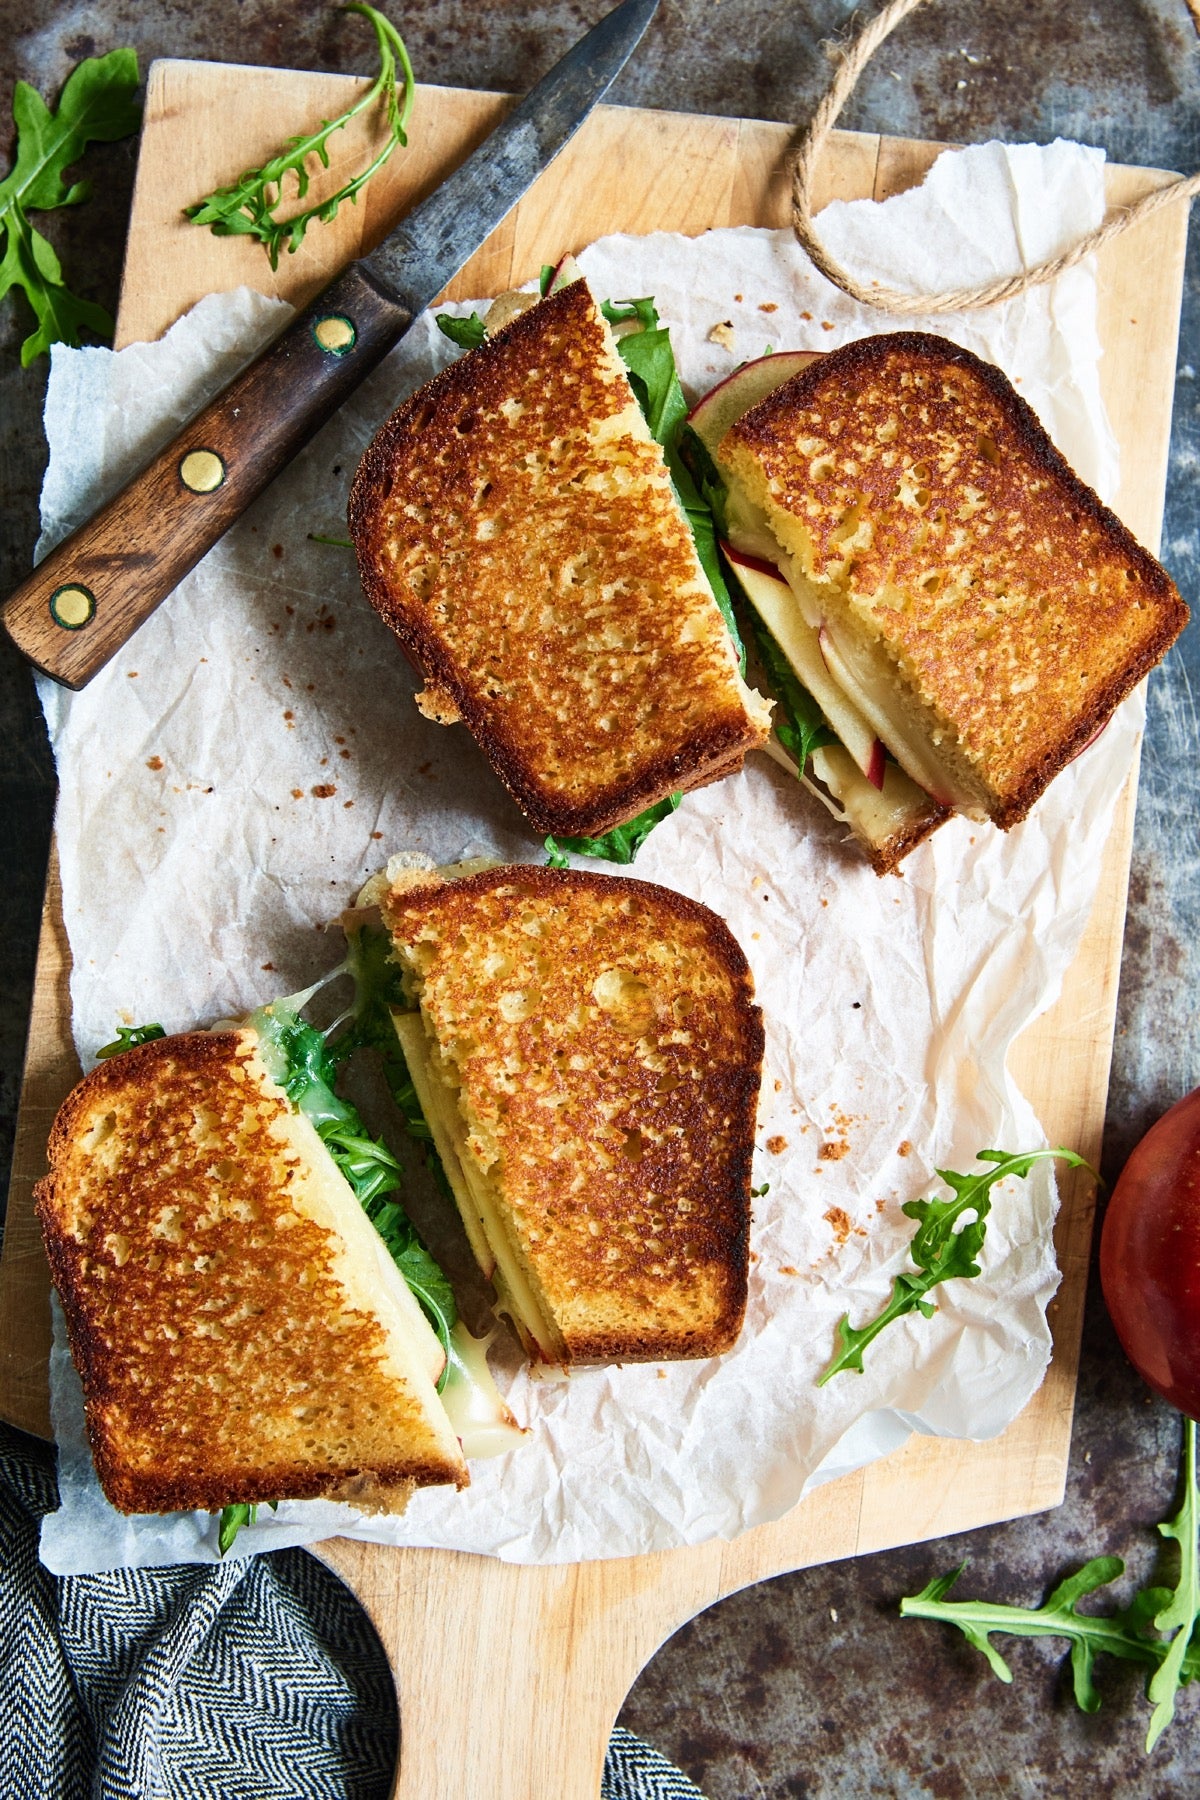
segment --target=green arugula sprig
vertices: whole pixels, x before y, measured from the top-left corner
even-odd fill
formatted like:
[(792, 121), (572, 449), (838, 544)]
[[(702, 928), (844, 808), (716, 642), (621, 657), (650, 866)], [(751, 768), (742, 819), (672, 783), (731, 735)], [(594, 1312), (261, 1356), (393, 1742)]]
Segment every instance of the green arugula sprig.
[[(247, 235), (256, 238), (267, 250), (272, 268), (277, 268), (281, 251), (296, 252), (313, 220), (331, 221), (345, 201), (352, 201), (399, 146), (407, 146), (407, 129), (415, 95), (415, 78), (405, 43), (388, 19), (364, 0), (350, 0), (340, 10), (360, 14), (372, 25), (377, 41), (380, 65), (378, 76), (354, 104), (333, 120), (323, 120), (317, 130), (289, 139), (282, 150), (263, 167), (246, 170), (238, 179), (185, 209), (185, 216), (198, 225), (208, 225), (215, 235)], [(315, 155), (324, 169), (330, 167), (329, 138), (381, 99), (389, 135), (373, 161), (324, 201), (285, 218), (277, 218), (287, 175), (295, 176), (295, 198), (304, 200), (311, 185), (307, 158)], [(397, 64), (402, 75), (403, 97), (397, 92)]]
[(139, 1045), (163, 1038), (166, 1034), (161, 1024), (151, 1023), (139, 1026), (119, 1027), (116, 1039), (102, 1047), (96, 1053), (98, 1060), (107, 1060)]
[[(981, 1652), (1000, 1681), (1012, 1683), (1012, 1672), (989, 1638), (994, 1631), (1021, 1637), (1057, 1637), (1068, 1639), (1075, 1701), (1082, 1711), (1095, 1712), (1102, 1704), (1093, 1677), (1096, 1656), (1104, 1653), (1153, 1667), (1146, 1694), (1153, 1706), (1145, 1747), (1150, 1753), (1173, 1716), (1177, 1690), (1200, 1672), (1200, 1645), (1192, 1642), (1200, 1601), (1197, 1589), (1197, 1532), (1200, 1527), (1200, 1496), (1196, 1483), (1196, 1427), (1192, 1420), (1184, 1419), (1184, 1494), (1178, 1513), (1157, 1528), (1162, 1536), (1176, 1540), (1180, 1547), (1180, 1574), (1175, 1590), (1155, 1585), (1140, 1590), (1129, 1605), (1109, 1617), (1077, 1612), (1078, 1601), (1122, 1576), (1125, 1564), (1118, 1556), (1097, 1556), (1056, 1586), (1039, 1608), (1031, 1609), (979, 1601), (947, 1601), (947, 1597), (966, 1564), (930, 1582), (918, 1596), (901, 1599), (901, 1616), (932, 1619), (956, 1626), (973, 1647)], [(1174, 1633), (1168, 1640), (1150, 1635), (1152, 1630)]]
[(443, 1197), (454, 1207), (454, 1195), (415, 1090), (391, 1017), (392, 1011), (410, 1009), (403, 991), (400, 966), (392, 959), (391, 939), (382, 925), (363, 921), (347, 929), (348, 966), (354, 982), (354, 999), (351, 1017), (337, 1043), (339, 1059), (365, 1047), (377, 1052), (389, 1090), (404, 1120), (407, 1135), (421, 1143), (428, 1167)]
[(840, 741), (828, 726), (819, 704), (799, 680), (773, 636), (762, 623), (754, 609), (748, 605), (747, 610), (756, 648), (777, 704), (772, 723), (779, 740), (795, 761), (798, 771), (803, 771), (813, 750)]
[(474, 312), (468, 317), (458, 317), (447, 314), (436, 315), (436, 322), (443, 335), (460, 348), (466, 350), (478, 349), (484, 342), (486, 335), (485, 322), (479, 314)]
[(420, 1303), (447, 1353), (450, 1332), (458, 1317), (452, 1291), (443, 1273), (422, 1245), (403, 1207), (387, 1197), (402, 1186), (402, 1167), (383, 1142), (369, 1135), (356, 1108), (333, 1091), (339, 1065), (365, 1040), (352, 1029), (342, 1031), (331, 1043), (326, 1034), (302, 1020), (291, 1001), (278, 1001), (252, 1015), (250, 1022), (258, 1034), (260, 1056), (294, 1105), (310, 1119)]
[[(232, 1546), (240, 1530), (245, 1526), (252, 1525), (256, 1522), (259, 1509), (258, 1503), (235, 1503), (222, 1509), (218, 1524), (218, 1549), (220, 1557), (224, 1557)], [(278, 1510), (278, 1501), (266, 1502), (274, 1512)]]
[(643, 842), (655, 825), (677, 810), (682, 800), (682, 792), (674, 792), (640, 813), (630, 820), (599, 838), (546, 837), (544, 841), (549, 866), (564, 869), (570, 867), (566, 851), (608, 860), (618, 864), (627, 865), (633, 862)]
[(104, 307), (75, 295), (64, 283), (61, 266), (51, 243), (30, 224), (29, 213), (78, 204), (88, 198), (92, 187), (84, 180), (67, 185), (65, 171), (77, 161), (91, 142), (114, 142), (138, 130), (141, 114), (134, 98), (139, 79), (136, 52), (120, 48), (100, 58), (87, 58), (72, 70), (53, 112), (33, 87), (19, 81), (14, 90), (13, 115), (18, 132), (15, 160), (0, 188), (0, 299), (19, 286), (37, 318), (37, 329), (22, 342), (21, 361), (24, 368), (57, 341), (78, 347), (83, 331), (112, 340), (113, 319)]
[(639, 329), (618, 336), (617, 346), (652, 434), (662, 447), (675, 489), (695, 539), (697, 553), (738, 654), (740, 672), (745, 674), (745, 655), (719, 555), (715, 522), (710, 503), (701, 493), (680, 449), (688, 411), (667, 329), (662, 327), (652, 298), (618, 302), (604, 302), (601, 309), (610, 326), (636, 321)]
[[(851, 1327), (848, 1313), (837, 1324), (837, 1350), (816, 1384), (823, 1387), (835, 1374), (847, 1369), (863, 1372), (863, 1351), (891, 1322), (916, 1310), (929, 1319), (937, 1309), (925, 1296), (938, 1284), (953, 1277), (972, 1278), (981, 1273), (977, 1259), (984, 1241), (992, 1187), (1009, 1176), (1024, 1176), (1039, 1160), (1062, 1159), (1071, 1167), (1090, 1167), (1079, 1154), (1061, 1147), (1014, 1154), (992, 1149), (980, 1150), (976, 1159), (992, 1166), (969, 1176), (939, 1168), (938, 1175), (953, 1191), (953, 1200), (923, 1199), (904, 1203), (903, 1213), (919, 1222), (909, 1251), (917, 1272), (896, 1275), (890, 1297), (883, 1311), (861, 1328)], [(956, 1226), (967, 1212), (975, 1215), (956, 1230)]]

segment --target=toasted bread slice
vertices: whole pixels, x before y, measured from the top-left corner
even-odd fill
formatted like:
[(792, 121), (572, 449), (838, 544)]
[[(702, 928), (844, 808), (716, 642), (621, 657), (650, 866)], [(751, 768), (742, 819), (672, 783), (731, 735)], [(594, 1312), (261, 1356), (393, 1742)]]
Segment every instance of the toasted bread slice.
[(527, 309), (416, 393), (389, 419), (366, 452), (353, 486), (348, 513), (365, 591), (426, 681), (421, 710), (443, 723), (462, 718), (535, 829), (564, 835), (600, 835), (672, 792), (699, 786), (733, 770), (767, 735), (770, 708), (740, 680), (733, 644), (700, 564), (660, 448), (648, 431), (607, 326), (583, 281), (575, 282)]
[(747, 1287), (750, 1170), (764, 1034), (745, 957), (723, 921), (703, 906), (655, 885), (580, 871), (505, 866), (455, 881), (409, 874), (382, 897), (382, 910), (419, 1013), (398, 1016), (400, 1036), (476, 1253), (531, 1355), (552, 1362), (640, 1361), (713, 1355), (731, 1346), (742, 1324)]
[(823, 625), (831, 670), (913, 780), (941, 804), (1008, 828), (1024, 817), (1053, 777), (1096, 735), (1117, 705), (1165, 652), (1187, 621), (1188, 611), (1168, 575), (1063, 461), (1033, 413), (999, 370), (943, 339), (917, 332), (860, 339), (823, 357), (741, 416), (718, 445), (717, 458), (731, 488), (730, 536), (752, 553), (775, 557), (805, 618)]
[(443, 1359), (439, 1344), (370, 1222), (308, 1120), (292, 1108), (259, 1061), (253, 1031), (190, 1034), (149, 1043), (101, 1064), (72, 1092), (58, 1114), (49, 1144), (50, 1173), (36, 1188), (37, 1210), (85, 1396), (87, 1424), (97, 1472), (109, 1501), (124, 1512), (160, 1512), (319, 1496), (346, 1499), (370, 1510), (400, 1510), (414, 1485), (468, 1482), (466, 1464), (434, 1386)]

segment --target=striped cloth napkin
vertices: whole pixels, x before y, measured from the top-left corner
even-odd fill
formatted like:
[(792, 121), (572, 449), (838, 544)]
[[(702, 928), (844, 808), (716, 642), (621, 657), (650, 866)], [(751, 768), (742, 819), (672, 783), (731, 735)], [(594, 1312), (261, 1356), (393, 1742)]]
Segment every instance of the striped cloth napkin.
[[(38, 1520), (58, 1505), (52, 1448), (0, 1424), (0, 1793), (14, 1800), (286, 1800), (387, 1800), (399, 1747), (394, 1687), (383, 1651), (358, 1603), (340, 1581), (304, 1550), (284, 1550), (217, 1566), (193, 1565), (56, 1578), (38, 1562)], [(698, 1788), (654, 1749), (619, 1726), (610, 1738), (600, 1800), (704, 1800)]]

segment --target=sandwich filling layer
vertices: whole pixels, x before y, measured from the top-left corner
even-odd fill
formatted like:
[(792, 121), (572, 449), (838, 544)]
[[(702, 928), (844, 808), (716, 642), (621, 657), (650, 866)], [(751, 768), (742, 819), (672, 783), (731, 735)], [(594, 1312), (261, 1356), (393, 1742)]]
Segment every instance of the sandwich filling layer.
[(728, 530), (735, 546), (780, 568), (803, 620), (820, 630), (829, 674), (912, 779), (939, 803), (1007, 827), (1022, 818), (1050, 780), (1089, 740), (1183, 627), (1188, 613), (1166, 573), (1064, 463), (1033, 414), (998, 370), (941, 338), (901, 332), (858, 341), (822, 357), (741, 415), (717, 446), (716, 459), (730, 492)]
[(565, 1346), (520, 1259), (520, 1245), (511, 1242), (505, 1225), (502, 1197), (492, 1177), (471, 1153), (469, 1127), (459, 1105), (459, 1090), (432, 1044), (420, 1013), (395, 1013), (393, 1022), (437, 1152), (450, 1185), (475, 1259), (496, 1290), (500, 1310), (508, 1315), (527, 1353), (541, 1361), (565, 1361)]
[(545, 868), (506, 868), (447, 883), (433, 876), (400, 882), (380, 900), (417, 1014), (398, 1015), (397, 1028), (474, 1249), (532, 1354), (563, 1363), (710, 1355), (734, 1341), (745, 1304), (749, 1178), (763, 1033), (742, 954), (720, 919), (682, 897), (644, 883)]

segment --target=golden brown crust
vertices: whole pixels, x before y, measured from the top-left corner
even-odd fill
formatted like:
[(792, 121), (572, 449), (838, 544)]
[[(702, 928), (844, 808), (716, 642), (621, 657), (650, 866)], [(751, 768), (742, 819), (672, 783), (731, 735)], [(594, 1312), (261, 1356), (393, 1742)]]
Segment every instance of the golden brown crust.
[(883, 843), (872, 843), (856, 833), (856, 840), (864, 851), (877, 875), (899, 874), (899, 865), (910, 852), (953, 816), (949, 810), (930, 800), (928, 808), (916, 815), (901, 829), (895, 832)]
[(125, 1512), (163, 1512), (362, 1491), (372, 1504), (393, 1503), (412, 1485), (466, 1480), (432, 1428), (422, 1382), (398, 1379), (378, 1316), (352, 1308), (337, 1275), (333, 1237), (298, 1201), (303, 1182), (297, 1153), (279, 1133), (278, 1120), (289, 1109), (276, 1088), (265, 1092), (251, 1032), (192, 1033), (147, 1044), (100, 1064), (68, 1097), (56, 1118), (48, 1146), (49, 1174), (35, 1188), (37, 1211), (85, 1395), (87, 1424), (99, 1480), (112, 1504)]
[(945, 340), (922, 333), (895, 333), (857, 341), (821, 358), (744, 415), (723, 440), (718, 457), (743, 481), (758, 483), (777, 535), (830, 595), (831, 612), (891, 658), (897, 687), (942, 736), (994, 822), (1005, 829), (1020, 820), (1052, 779), (1096, 734), (1116, 706), (1164, 654), (1187, 621), (1188, 611), (1167, 573), (1065, 463), (1035, 416), (998, 369)]
[(746, 1301), (751, 1157), (763, 1047), (762, 1022), (745, 957), (726, 925), (710, 909), (653, 884), (591, 872), (520, 866), (503, 868), (435, 886), (402, 886), (382, 902), (401, 959), (419, 984), (423, 1014), (459, 1093), (475, 1160), (498, 1180), (515, 1252), (573, 1362), (647, 1360), (713, 1355), (731, 1346), (741, 1326)]
[(531, 308), (413, 395), (384, 425), (362, 460), (351, 492), (349, 517), (365, 591), (438, 699), (443, 717), (457, 710), (534, 828), (563, 835), (599, 835), (675, 790), (696, 786), (733, 768), (766, 736), (766, 721), (751, 717), (726, 628), (699, 566), (689, 528), (676, 502), (660, 449), (650, 438), (586, 285), (578, 281)]

